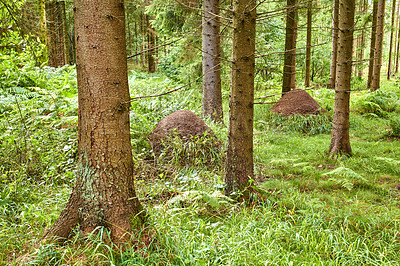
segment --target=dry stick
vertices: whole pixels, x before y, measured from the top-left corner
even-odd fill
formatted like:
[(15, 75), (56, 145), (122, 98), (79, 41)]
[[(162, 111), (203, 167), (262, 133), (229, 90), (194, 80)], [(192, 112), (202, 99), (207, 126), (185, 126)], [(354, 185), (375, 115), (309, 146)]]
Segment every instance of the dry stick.
[(221, 64), (217, 64), (204, 73), (204, 74), (193, 81), (190, 82), (184, 85), (167, 92), (154, 95), (149, 95), (141, 96), (130, 98), (130, 100), (125, 102), (123, 102), (119, 105), (123, 105), (134, 101), (137, 100), (145, 98), (151, 98), (163, 96), (177, 91), (182, 89), (188, 86), (193, 83), (197, 82), (198, 80), (202, 78), (212, 70), (220, 65)]

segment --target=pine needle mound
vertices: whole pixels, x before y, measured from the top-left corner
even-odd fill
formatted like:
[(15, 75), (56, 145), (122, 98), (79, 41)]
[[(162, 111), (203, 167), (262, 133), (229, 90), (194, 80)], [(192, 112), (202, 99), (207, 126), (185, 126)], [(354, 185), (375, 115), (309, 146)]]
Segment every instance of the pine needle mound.
[(320, 114), (326, 112), (305, 90), (296, 89), (287, 93), (271, 108), (271, 112), (272, 112), (288, 116), (295, 115), (295, 114), (306, 115), (314, 114), (315, 115)]
[(171, 163), (180, 165), (193, 164), (204, 164), (208, 165), (212, 162), (220, 159), (222, 143), (218, 139), (210, 128), (206, 125), (204, 121), (192, 112), (187, 110), (180, 110), (169, 115), (161, 120), (157, 125), (153, 131), (148, 137), (148, 139), (152, 147), (155, 159), (160, 159)]

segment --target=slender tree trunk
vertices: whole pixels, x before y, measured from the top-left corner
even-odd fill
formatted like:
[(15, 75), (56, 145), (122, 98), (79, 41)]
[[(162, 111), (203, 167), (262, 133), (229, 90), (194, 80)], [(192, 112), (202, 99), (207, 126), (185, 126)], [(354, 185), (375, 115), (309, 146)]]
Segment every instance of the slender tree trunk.
[[(395, 64), (396, 65), (395, 70), (396, 75), (399, 71), (399, 66), (400, 50), (400, 18), (399, 20), (398, 28), (397, 43), (397, 53), (395, 61), (396, 61)], [(400, 3), (399, 1), (399, 5), (400, 7)]]
[(371, 36), (370, 50), (369, 63), (369, 67), (367, 84), (367, 88), (370, 89), (372, 84), (373, 72), (375, 60), (374, 61), (375, 55), (376, 36), (377, 24), (378, 1), (373, 1), (373, 13), (372, 17)]
[(380, 78), (382, 62), (383, 46), (384, 32), (384, 28), (385, 6), (385, 0), (379, 0), (378, 4), (377, 21), (376, 41), (375, 46), (375, 54), (374, 61), (373, 76), (371, 86), (371, 91), (375, 91), (379, 89), (380, 87)]
[(69, 42), (66, 27), (65, 1), (61, 1), (57, 2), (55, 1), (45, 3), (46, 14), (47, 36), (48, 64), (50, 66), (57, 67), (62, 66), (69, 63)]
[(255, 45), (256, 23), (256, 0), (233, 0), (233, 36), (232, 51), (231, 96), (229, 104), (230, 108), (229, 117), (229, 128), (226, 160), (225, 165), (225, 181), (226, 183), (225, 194), (232, 197), (248, 199), (249, 195), (249, 181), (253, 176), (253, 138), (254, 84), (255, 62)]
[(58, 219), (50, 230), (46, 233), (45, 237), (53, 237), (68, 238), (73, 228), (79, 224), (81, 232), (88, 234), (99, 226), (104, 226), (110, 229), (112, 242), (117, 243), (129, 241), (132, 233), (132, 227), (137, 226), (143, 222), (142, 208), (135, 194), (133, 171), (133, 164), (130, 141), (129, 112), (129, 91), (128, 87), (124, 11), (122, 2), (118, 0), (97, 1), (95, 6), (91, 0), (76, 0), (74, 4), (77, 59), (78, 101), (79, 105), (78, 114), (78, 149), (79, 159), (77, 180), (68, 203)]
[(395, 38), (394, 45), (395, 49), (394, 56), (394, 69), (395, 67), (394, 73), (398, 73), (398, 60), (399, 50), (400, 24), (399, 26), (400, 21), (399, 17), (400, 5), (400, 0), (399, 0), (397, 6), (396, 16), (395, 33), (394, 32)]
[(149, 22), (149, 20), (147, 20), (148, 29), (147, 34), (148, 32), (148, 49), (150, 49), (148, 52), (148, 71), (149, 73), (153, 73), (156, 71), (155, 56), (155, 51), (154, 46), (155, 48), (155, 31), (152, 27)]
[(331, 156), (333, 156), (338, 153), (343, 154), (351, 154), (351, 149), (349, 137), (349, 111), (350, 91), (352, 64), (352, 59), (354, 24), (355, 2), (354, 0), (340, 0), (340, 10), (341, 18), (339, 22), (339, 41), (338, 46), (337, 69), (336, 77), (337, 77), (335, 88), (335, 102), (333, 124), (331, 142), (329, 149)]
[(338, 36), (339, 30), (338, 32), (339, 14), (339, 0), (334, 0), (333, 12), (332, 33), (332, 50), (331, 57), (330, 78), (328, 88), (334, 89), (333, 88), (335, 87), (336, 77), (337, 58), (338, 42)]
[(392, 6), (392, 10), (391, 27), (390, 43), (389, 50), (388, 66), (387, 79), (389, 80), (392, 73), (392, 57), (393, 43), (394, 31), (395, 23), (396, 5), (396, 1), (398, 0), (393, 0)]
[[(363, 61), (364, 57), (365, 41), (365, 29), (361, 29), (361, 33), (358, 37), (358, 47), (357, 52), (358, 50), (357, 56), (357, 60), (359, 61), (357, 65), (358, 65), (358, 69), (357, 74), (360, 79), (361, 77), (362, 79), (364, 66)], [(360, 15), (364, 15), (367, 9), (367, 0), (360, 0), (360, 1), (359, 7)], [(366, 26), (365, 24), (361, 26), (364, 28)]]
[(41, 43), (46, 45), (45, 47), (46, 47), (40, 59), (41, 63), (46, 62), (48, 59), (47, 52), (47, 43), (46, 24), (46, 17), (45, 0), (39, 0), (38, 3), (38, 13), (40, 21), (40, 34), (39, 36)]
[(306, 57), (305, 76), (305, 87), (310, 87), (310, 78), (311, 58), (311, 54), (312, 28), (312, 1), (310, 1), (309, 4), (307, 11), (307, 31)]
[(288, 10), (287, 11), (286, 30), (285, 51), (284, 59), (283, 78), (282, 93), (286, 93), (295, 88), (296, 61), (296, 49), (297, 27), (297, 0), (287, 0), (287, 6)]
[(219, 11), (219, 0), (203, 0), (202, 25), (202, 55), (203, 87), (203, 117), (210, 117), (215, 122), (222, 122), (223, 115), (221, 86), (220, 61), (220, 34)]

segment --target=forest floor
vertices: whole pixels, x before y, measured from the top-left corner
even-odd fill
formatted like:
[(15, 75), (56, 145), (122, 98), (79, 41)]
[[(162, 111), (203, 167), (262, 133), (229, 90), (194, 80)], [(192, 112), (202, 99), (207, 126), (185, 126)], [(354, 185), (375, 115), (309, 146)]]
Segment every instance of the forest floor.
[[(223, 196), (224, 181), (223, 176), (224, 151), (214, 154), (211, 165), (205, 160), (200, 146), (177, 143), (172, 148), (173, 156), (154, 164), (150, 145), (146, 138), (162, 118), (175, 111), (183, 109), (201, 114), (201, 83), (164, 96), (133, 101), (131, 111), (131, 134), (137, 178), (136, 187), (140, 200), (149, 213), (148, 230), (152, 231), (150, 244), (118, 250), (107, 242), (107, 231), (100, 228), (90, 236), (82, 237), (77, 231), (67, 245), (40, 244), (44, 230), (55, 221), (67, 200), (74, 181), (77, 140), (77, 110), (76, 75), (73, 67), (38, 69), (34, 67), (17, 68), (9, 62), (1, 79), (5, 85), (0, 91), (0, 264), (61, 265), (295, 265), (303, 264), (332, 265), (399, 265), (400, 241), (400, 83), (393, 81), (383, 81), (381, 90), (374, 93), (362, 90), (364, 81), (354, 80), (352, 84), (350, 131), (352, 155), (330, 159), (327, 153), (329, 145), (334, 102), (334, 91), (321, 88), (307, 91), (327, 112), (322, 115), (284, 117), (270, 113), (271, 104), (279, 99), (279, 89), (258, 90), (256, 97), (278, 94), (267, 99), (269, 103), (255, 105), (254, 135), (255, 185), (267, 191), (268, 199), (264, 202), (256, 202), (250, 206), (232, 202)], [(181, 84), (159, 74), (148, 74), (132, 71), (130, 75), (130, 85), (132, 97), (169, 91)], [(229, 87), (224, 86), (224, 126), (207, 122), (220, 140), (226, 143), (227, 136)]]

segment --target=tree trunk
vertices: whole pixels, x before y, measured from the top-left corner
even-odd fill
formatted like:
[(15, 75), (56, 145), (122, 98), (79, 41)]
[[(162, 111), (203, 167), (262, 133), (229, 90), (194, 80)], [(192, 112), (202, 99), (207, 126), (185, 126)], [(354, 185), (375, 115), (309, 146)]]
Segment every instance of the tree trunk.
[(336, 76), (337, 58), (338, 42), (338, 36), (339, 30), (338, 32), (339, 14), (339, 0), (334, 0), (333, 12), (332, 33), (332, 49), (331, 58), (330, 77), (328, 87), (329, 88), (333, 89), (335, 88)]
[(296, 61), (296, 49), (297, 27), (297, 0), (287, 0), (287, 13), (286, 28), (285, 51), (284, 59), (283, 78), (282, 93), (286, 93), (295, 88)]
[(369, 63), (368, 77), (367, 84), (367, 88), (370, 89), (371, 87), (373, 75), (375, 52), (376, 39), (377, 19), (378, 3), (377, 1), (373, 1), (373, 13), (372, 17), (371, 36), (370, 50)]
[(382, 62), (383, 47), (384, 29), (385, 6), (385, 0), (379, 0), (378, 4), (377, 19), (376, 41), (375, 46), (375, 51), (374, 62), (373, 75), (371, 85), (371, 91), (375, 91), (379, 89), (380, 87), (380, 78)]
[(155, 44), (154, 29), (149, 26), (148, 41), (148, 49), (150, 49), (148, 53), (148, 71), (149, 73), (153, 73), (156, 71), (155, 54), (155, 48), (154, 50)]
[(53, 67), (57, 67), (69, 64), (69, 44), (66, 24), (65, 3), (64, 1), (54, 1), (45, 3), (46, 15), (47, 37), (48, 63), (48, 65)]
[(219, 11), (219, 0), (203, 0), (202, 25), (202, 56), (203, 86), (203, 117), (210, 117), (213, 122), (222, 122), (223, 116), (221, 87), (220, 60), (220, 34)]
[(392, 73), (392, 55), (393, 45), (394, 29), (395, 25), (396, 3), (397, 0), (393, 0), (392, 7), (392, 11), (391, 28), (390, 43), (389, 50), (388, 67), (387, 78), (389, 81)]
[(130, 139), (129, 112), (129, 90), (128, 86), (124, 12), (123, 4), (120, 0), (97, 1), (95, 6), (91, 0), (80, 0), (74, 2), (77, 64), (78, 96), (79, 109), (78, 114), (78, 151), (79, 159), (77, 180), (68, 203), (58, 219), (50, 230), (46, 233), (45, 237), (59, 237), (63, 239), (68, 238), (73, 228), (79, 224), (81, 232), (88, 234), (99, 226), (104, 226), (110, 229), (112, 241), (117, 244), (129, 240), (132, 232), (132, 226), (137, 226), (143, 222), (142, 208), (135, 194), (133, 171), (133, 164)]
[(399, 48), (400, 41), (399, 43), (400, 33), (400, 21), (399, 17), (400, 5), (400, 0), (399, 1), (397, 5), (396, 18), (396, 23), (395, 40), (394, 44), (395, 48), (394, 59), (394, 64), (395, 68), (394, 73), (398, 73), (398, 64)]
[(225, 165), (225, 181), (226, 183), (225, 194), (232, 197), (248, 199), (249, 193), (249, 181), (253, 176), (253, 126), (254, 82), (255, 60), (256, 7), (256, 0), (235, 0), (233, 3), (233, 36), (232, 51), (231, 96), (229, 104), (230, 108), (229, 119), (229, 128), (227, 150), (227, 155)]
[[(365, 40), (365, 31), (364, 29), (366, 25), (364, 25), (366, 24), (362, 25), (361, 33), (358, 37), (358, 46), (357, 53), (358, 67), (357, 76), (361, 79), (363, 75), (364, 64), (363, 63), (364, 56)], [(360, 15), (364, 15), (367, 9), (367, 0), (360, 0), (360, 8), (359, 6)]]
[(312, 35), (311, 37), (312, 31), (312, 0), (311, 0), (308, 7), (307, 12), (307, 35), (306, 40), (307, 38), (306, 48), (306, 52), (305, 81), (305, 87), (310, 87), (310, 78), (311, 58), (311, 47)]
[(335, 90), (335, 101), (333, 123), (331, 142), (329, 149), (331, 157), (338, 153), (343, 154), (351, 154), (351, 149), (349, 137), (349, 107), (352, 64), (353, 37), (354, 25), (355, 1), (351, 0), (340, 0), (340, 10), (341, 18), (339, 22), (339, 34), (338, 47), (337, 68)]

